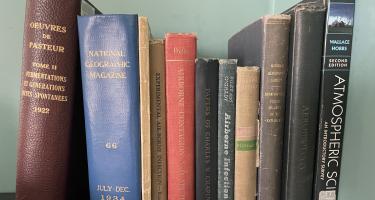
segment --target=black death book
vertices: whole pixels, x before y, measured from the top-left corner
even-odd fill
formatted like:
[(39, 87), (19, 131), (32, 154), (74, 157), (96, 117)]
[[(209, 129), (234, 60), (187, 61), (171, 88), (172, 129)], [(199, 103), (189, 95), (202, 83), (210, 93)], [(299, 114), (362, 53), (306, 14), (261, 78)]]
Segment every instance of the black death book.
[(325, 46), (323, 57), (323, 64), (321, 84), (320, 115), (316, 162), (314, 193), (314, 200), (336, 200), (338, 195), (341, 162), (344, 134), (345, 116), (347, 100), (352, 44), (354, 19), (355, 0), (330, 0), (328, 3), (328, 11), (326, 21)]

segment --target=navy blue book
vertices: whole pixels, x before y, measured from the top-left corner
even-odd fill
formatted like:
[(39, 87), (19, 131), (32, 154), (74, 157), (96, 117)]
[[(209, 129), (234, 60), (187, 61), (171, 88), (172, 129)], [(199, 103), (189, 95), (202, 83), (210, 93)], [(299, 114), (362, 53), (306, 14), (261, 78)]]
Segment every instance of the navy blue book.
[(138, 15), (99, 15), (97, 16), (86, 16), (78, 17), (78, 23), (82, 76), (86, 133), (89, 174), (90, 194), (91, 199), (100, 200), (104, 199), (133, 200), (141, 199), (140, 170), (140, 122), (138, 41)]

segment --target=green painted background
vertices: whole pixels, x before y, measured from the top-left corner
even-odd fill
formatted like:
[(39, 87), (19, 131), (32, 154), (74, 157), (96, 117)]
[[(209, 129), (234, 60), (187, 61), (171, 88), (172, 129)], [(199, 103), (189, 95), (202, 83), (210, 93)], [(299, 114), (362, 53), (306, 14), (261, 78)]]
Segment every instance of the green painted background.
[[(375, 151), (373, 147), (375, 139), (375, 108), (374, 104), (375, 100), (375, 42), (375, 0), (357, 0), (352, 66), (346, 127), (340, 196), (339, 200), (375, 200)], [(227, 39), (234, 33), (241, 28), (264, 14), (283, 11), (298, 0), (184, 0), (92, 0), (93, 3), (105, 13), (137, 13), (148, 16), (153, 35), (161, 38), (165, 32), (194, 32), (198, 33), (199, 55), (206, 57), (225, 57), (226, 53)], [(20, 72), (22, 53), (22, 40), (25, 0), (13, 0), (11, 1), (1, 1), (0, 12), (0, 65), (1, 69), (0, 76), (0, 192), (15, 192), (16, 149), (18, 117)]]

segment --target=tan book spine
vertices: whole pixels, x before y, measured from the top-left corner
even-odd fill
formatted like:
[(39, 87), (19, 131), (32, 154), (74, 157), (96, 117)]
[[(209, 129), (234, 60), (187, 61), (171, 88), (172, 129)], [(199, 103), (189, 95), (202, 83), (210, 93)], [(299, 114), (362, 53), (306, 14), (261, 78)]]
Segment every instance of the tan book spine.
[(165, 63), (164, 40), (152, 40), (150, 43), (150, 82), (151, 116), (151, 148), (152, 152), (151, 157), (152, 165), (152, 177), (151, 194), (152, 200), (167, 200), (167, 169), (166, 124), (166, 101), (165, 78)]
[(234, 195), (236, 200), (256, 200), (256, 160), (257, 158), (256, 153), (258, 125), (257, 121), (258, 119), (259, 92), (260, 76), (260, 71), (259, 67), (237, 67), (237, 86), (236, 109), (236, 115), (235, 156), (235, 188)]
[(142, 200), (151, 200), (151, 150), (150, 127), (150, 89), (149, 56), (149, 43), (150, 33), (149, 28), (148, 21), (147, 17), (140, 16), (138, 21), (139, 31), (139, 63), (140, 85), (140, 100), (141, 122), (141, 155), (142, 165)]

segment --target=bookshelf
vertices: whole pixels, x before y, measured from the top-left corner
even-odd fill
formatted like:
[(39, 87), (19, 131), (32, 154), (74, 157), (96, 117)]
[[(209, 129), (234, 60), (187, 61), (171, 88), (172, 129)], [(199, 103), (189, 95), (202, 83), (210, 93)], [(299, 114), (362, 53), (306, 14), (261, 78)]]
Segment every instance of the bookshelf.
[[(221, 0), (193, 0), (187, 1), (165, 0), (154, 1), (146, 0), (90, 0), (105, 13), (138, 13), (149, 17), (152, 32), (155, 37), (162, 37), (167, 31), (180, 32), (194, 32), (198, 34), (199, 56), (206, 57), (226, 57), (227, 39), (238, 30), (264, 14), (283, 11), (299, 0), (239, 0), (235, 1)], [(375, 99), (375, 80), (373, 76), (375, 59), (373, 50), (375, 46), (375, 39), (373, 35), (375, 27), (372, 22), (375, 21), (375, 1), (371, 0), (357, 1), (351, 76), (345, 136), (343, 164), (339, 200), (351, 200), (355, 199), (368, 200), (373, 199), (375, 195), (375, 175), (372, 171), (375, 167), (374, 149), (372, 144), (375, 139), (373, 117), (375, 110), (373, 103)], [(18, 114), (23, 26), (25, 4), (26, 0), (2, 1), (0, 8), (0, 64), (2, 71), (0, 75), (0, 193), (14, 192), (15, 188), (16, 158), (16, 147), (18, 120)]]

